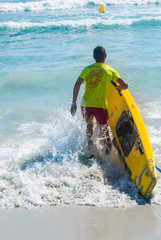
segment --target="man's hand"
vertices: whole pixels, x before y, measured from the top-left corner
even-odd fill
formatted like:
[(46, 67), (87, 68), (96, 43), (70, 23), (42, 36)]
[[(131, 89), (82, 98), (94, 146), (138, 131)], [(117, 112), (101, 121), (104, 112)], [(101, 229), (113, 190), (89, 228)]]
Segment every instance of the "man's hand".
[(117, 85), (116, 88), (118, 91), (121, 91), (122, 89), (120, 85)]
[(119, 85), (116, 86), (116, 89), (120, 91), (123, 90), (127, 89), (128, 88), (128, 84), (126, 82), (125, 83), (123, 79), (119, 78), (116, 80)]
[(71, 110), (70, 111), (72, 116), (74, 116), (76, 112), (77, 108), (77, 103), (76, 105), (77, 98), (79, 91), (81, 85), (84, 80), (82, 78), (78, 78), (74, 86), (73, 93), (73, 101), (71, 106)]
[(72, 116), (74, 116), (76, 112), (77, 108), (77, 104), (73, 102), (71, 106), (71, 110), (70, 111)]

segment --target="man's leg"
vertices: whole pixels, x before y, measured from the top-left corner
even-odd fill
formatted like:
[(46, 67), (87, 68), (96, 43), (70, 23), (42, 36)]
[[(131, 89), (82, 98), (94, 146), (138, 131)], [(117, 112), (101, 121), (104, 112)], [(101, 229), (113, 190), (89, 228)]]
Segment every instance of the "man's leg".
[(102, 125), (98, 124), (99, 126), (100, 134), (99, 132), (100, 141), (99, 141), (101, 144), (102, 145), (105, 147), (105, 152), (106, 154), (110, 154), (110, 153), (112, 149), (112, 144), (109, 133), (109, 127), (108, 122), (106, 125)]
[(93, 145), (93, 142), (91, 138), (92, 138), (93, 132), (94, 121), (93, 120), (92, 108), (88, 107), (82, 107), (81, 110), (83, 117), (86, 121), (86, 133), (88, 144), (88, 145), (92, 146), (90, 145)]
[(101, 108), (97, 108), (95, 111), (95, 115), (94, 115), (96, 119), (97, 123), (99, 127), (99, 140), (100, 138), (99, 142), (104, 146), (106, 154), (109, 154), (112, 149), (112, 145), (109, 133), (109, 129), (108, 120), (109, 119), (108, 112), (107, 110)]
[(92, 119), (91, 121), (87, 122), (86, 133), (87, 137), (88, 145), (93, 145), (93, 142), (91, 138), (92, 138), (93, 133), (93, 129), (94, 123)]

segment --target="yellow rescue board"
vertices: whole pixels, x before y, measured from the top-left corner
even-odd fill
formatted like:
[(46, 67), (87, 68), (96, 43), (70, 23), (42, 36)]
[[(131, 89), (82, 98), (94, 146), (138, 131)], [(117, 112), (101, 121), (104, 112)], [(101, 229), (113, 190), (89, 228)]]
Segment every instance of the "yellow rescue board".
[(122, 90), (120, 93), (115, 87), (116, 83), (111, 82), (109, 88), (107, 96), (107, 100), (109, 104), (109, 124), (114, 138), (114, 144), (120, 155), (123, 162), (124, 162), (125, 166), (130, 172), (130, 176), (133, 182), (135, 183), (141, 194), (147, 198), (150, 196), (156, 184), (157, 179), (155, 170), (155, 166), (152, 149), (146, 129), (144, 123), (136, 105), (131, 95), (128, 90)]

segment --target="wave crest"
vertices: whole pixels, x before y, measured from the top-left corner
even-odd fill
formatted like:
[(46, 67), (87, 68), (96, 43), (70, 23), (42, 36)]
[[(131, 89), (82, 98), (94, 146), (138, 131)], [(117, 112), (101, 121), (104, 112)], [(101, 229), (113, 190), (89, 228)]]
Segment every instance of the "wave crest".
[(32, 11), (42, 11), (67, 9), (76, 8), (87, 7), (93, 5), (101, 5), (102, 3), (106, 5), (137, 5), (156, 4), (161, 4), (161, 0), (103, 0), (105, 1), (99, 0), (63, 0), (65, 1), (57, 0), (54, 1), (50, 0), (46, 0), (42, 1), (30, 2), (22, 3), (24, 2), (14, 3), (10, 3), (8, 2), (4, 3), (0, 3), (0, 12), (13, 12)]
[(33, 31), (37, 31), (42, 29), (47, 31), (53, 29), (61, 30), (68, 29), (66, 30), (73, 29), (77, 29), (82, 28), (80, 29), (98, 28), (100, 29), (105, 28), (118, 27), (123, 26), (121, 27), (134, 26), (150, 26), (148, 27), (155, 26), (160, 26), (161, 24), (161, 16), (157, 17), (149, 17), (138, 19), (116, 19), (118, 20), (110, 19), (112, 20), (106, 19), (85, 19), (74, 21), (76, 20), (65, 20), (54, 22), (44, 22), (40, 23), (36, 22), (15, 22), (11, 21), (0, 23), (0, 28), (2, 31), (19, 30)]

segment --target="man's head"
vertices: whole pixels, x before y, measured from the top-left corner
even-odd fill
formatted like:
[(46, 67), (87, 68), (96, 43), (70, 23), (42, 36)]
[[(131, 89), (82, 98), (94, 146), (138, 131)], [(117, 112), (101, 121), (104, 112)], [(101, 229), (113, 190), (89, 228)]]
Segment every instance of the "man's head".
[(99, 46), (97, 46), (93, 51), (93, 56), (96, 62), (105, 62), (105, 59), (107, 55), (105, 49), (103, 47)]

